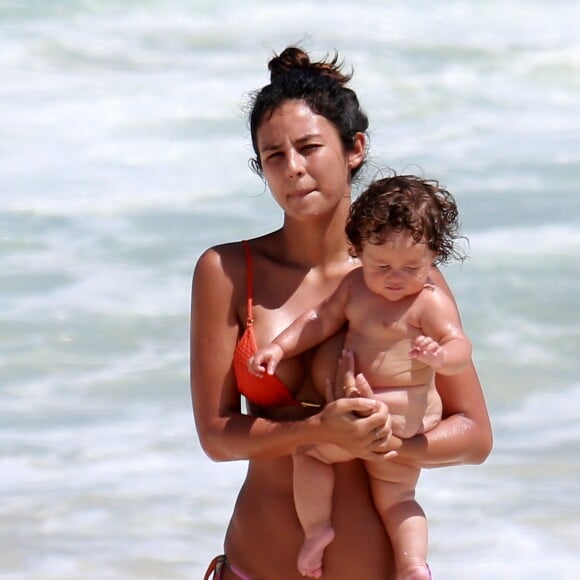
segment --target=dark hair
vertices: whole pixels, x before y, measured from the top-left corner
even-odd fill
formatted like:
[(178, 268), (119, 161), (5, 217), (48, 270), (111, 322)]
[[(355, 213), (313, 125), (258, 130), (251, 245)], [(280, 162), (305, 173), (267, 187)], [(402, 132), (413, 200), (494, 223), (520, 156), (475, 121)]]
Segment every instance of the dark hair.
[(446, 263), (454, 259), (462, 261), (466, 258), (456, 247), (454, 240), (461, 238), (457, 207), (453, 196), (435, 180), (425, 180), (413, 175), (394, 175), (373, 182), (352, 204), (346, 227), (346, 234), (356, 253), (361, 254), (363, 243), (383, 244), (391, 233), (396, 232), (410, 233), (416, 243), (424, 241), (435, 254), (434, 264)]
[[(326, 58), (312, 63), (306, 52), (296, 47), (288, 47), (279, 55), (275, 55), (268, 63), (271, 82), (253, 95), (250, 105), (249, 123), (253, 147), (256, 157), (250, 160), (250, 165), (255, 172), (262, 176), (262, 169), (257, 142), (257, 132), (263, 120), (272, 115), (277, 108), (289, 100), (300, 100), (305, 102), (314, 113), (321, 115), (331, 122), (338, 132), (345, 151), (352, 151), (356, 133), (367, 131), (368, 119), (361, 109), (355, 92), (345, 86), (353, 75), (341, 73), (343, 63), (338, 63), (338, 53), (331, 59)], [(353, 177), (363, 164), (352, 170)]]

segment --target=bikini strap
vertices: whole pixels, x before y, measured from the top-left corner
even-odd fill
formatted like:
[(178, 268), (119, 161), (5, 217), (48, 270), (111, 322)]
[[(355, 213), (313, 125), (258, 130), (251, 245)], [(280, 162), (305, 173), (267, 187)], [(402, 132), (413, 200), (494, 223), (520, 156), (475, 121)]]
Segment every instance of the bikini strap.
[(214, 580), (218, 580), (222, 577), (223, 569), (227, 562), (225, 555), (220, 555), (215, 557), (210, 563), (206, 572), (204, 576), (204, 580), (210, 580), (210, 575)]
[(252, 326), (254, 321), (253, 318), (253, 273), (251, 252), (249, 242), (246, 240), (241, 240), (245, 251), (246, 265), (246, 279), (247, 301), (247, 316), (246, 327)]

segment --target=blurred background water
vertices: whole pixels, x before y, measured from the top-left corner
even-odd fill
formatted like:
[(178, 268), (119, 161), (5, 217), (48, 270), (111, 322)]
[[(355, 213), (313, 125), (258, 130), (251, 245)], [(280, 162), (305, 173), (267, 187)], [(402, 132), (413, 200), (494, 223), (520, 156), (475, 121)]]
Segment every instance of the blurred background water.
[(386, 166), (439, 178), (457, 197), (472, 260), (445, 270), (459, 301), (493, 419), (496, 449), (485, 465), (426, 471), (418, 495), (430, 518), (432, 568), (437, 579), (575, 579), (579, 568), (580, 320), (580, 4), (571, 0), (488, 1), (335, 2), (323, 8), (315, 2), (172, 0), (0, 0), (0, 578), (58, 580), (114, 578), (199, 579), (210, 557), (218, 553), (246, 463), (213, 464), (200, 451), (193, 424), (188, 383), (188, 327), (190, 280), (195, 260), (206, 246), (264, 233), (280, 224), (280, 213), (246, 162), (252, 154), (243, 110), (249, 92), (267, 83), (266, 64), (272, 53), (298, 41), (317, 57), (335, 49), (356, 72), (352, 84), (371, 120), (372, 156), (366, 178)]

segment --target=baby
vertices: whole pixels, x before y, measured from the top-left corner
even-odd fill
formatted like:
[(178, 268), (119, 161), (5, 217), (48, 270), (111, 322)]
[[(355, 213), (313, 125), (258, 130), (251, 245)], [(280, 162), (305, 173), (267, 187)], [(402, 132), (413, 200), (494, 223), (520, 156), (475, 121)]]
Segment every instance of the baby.
[[(463, 332), (457, 307), (444, 291), (431, 283), (429, 275), (433, 265), (462, 257), (453, 243), (459, 236), (458, 212), (453, 197), (437, 183), (409, 175), (394, 176), (375, 181), (352, 205), (346, 228), (347, 235), (361, 266), (348, 274), (330, 297), (298, 318), (266, 347), (258, 350), (247, 364), (255, 375), (273, 374), (279, 361), (310, 349), (335, 334), (348, 322), (344, 348), (354, 353), (356, 370), (366, 377), (377, 399), (387, 404), (392, 417), (392, 434), (405, 439), (433, 429), (441, 419), (441, 401), (435, 387), (435, 373), (454, 375), (466, 367), (471, 357), (471, 343)], [(427, 563), (427, 526), (425, 514), (415, 499), (415, 487), (421, 471), (394, 458), (379, 462), (366, 462), (374, 501), (393, 544), (398, 580), (425, 580), (432, 577)], [(294, 456), (294, 494), (297, 514), (306, 535), (298, 556), (298, 570), (303, 576), (321, 578), (324, 548), (335, 538), (330, 519), (334, 473), (331, 463), (353, 459), (344, 450), (329, 444), (322, 444), (306, 453)]]

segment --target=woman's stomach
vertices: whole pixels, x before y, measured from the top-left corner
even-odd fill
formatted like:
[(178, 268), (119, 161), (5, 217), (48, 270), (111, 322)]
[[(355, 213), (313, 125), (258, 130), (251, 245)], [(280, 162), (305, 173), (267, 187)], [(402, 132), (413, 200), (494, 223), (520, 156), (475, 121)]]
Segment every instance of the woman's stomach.
[[(303, 539), (303, 533), (294, 508), (292, 481), (292, 461), (290, 457), (263, 460), (252, 460), (249, 464), (247, 476), (237, 500), (227, 534), (225, 545), (226, 553), (231, 562), (253, 578), (278, 578), (286, 580), (298, 580), (302, 578), (296, 570), (296, 558)], [(383, 580), (389, 577), (391, 551), (384, 527), (376, 511), (369, 492), (368, 476), (362, 462), (357, 460), (332, 466), (335, 477), (333, 500), (332, 523), (336, 533), (335, 539), (326, 550), (324, 560), (325, 576), (329, 578), (364, 577), (370, 580)], [(345, 570), (352, 570), (353, 576), (344, 575)], [(364, 576), (357, 575), (362, 570)]]

